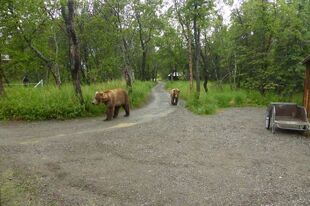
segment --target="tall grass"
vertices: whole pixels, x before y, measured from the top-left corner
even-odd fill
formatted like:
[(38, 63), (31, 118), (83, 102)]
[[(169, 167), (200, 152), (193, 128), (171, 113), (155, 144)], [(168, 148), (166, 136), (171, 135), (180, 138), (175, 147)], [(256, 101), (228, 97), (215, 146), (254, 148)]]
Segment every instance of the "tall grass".
[[(83, 86), (82, 90), (85, 102), (85, 105), (80, 105), (78, 100), (74, 93), (73, 86), (70, 84), (65, 84), (59, 89), (54, 86), (46, 86), (41, 88), (23, 87), (7, 87), (5, 96), (0, 98), (0, 119), (5, 120), (35, 120), (58, 119), (66, 119), (78, 117), (93, 116), (102, 115), (105, 111), (105, 106), (100, 106), (92, 105), (91, 102), (96, 91), (102, 91), (114, 88), (126, 88), (125, 82), (121, 81), (113, 81), (105, 83), (95, 84), (89, 86)], [(155, 84), (151, 82), (147, 82), (135, 81), (133, 85), (133, 90), (130, 94), (131, 107), (134, 108), (138, 107), (144, 103), (148, 98), (151, 89)]]
[(295, 102), (302, 105), (302, 94), (297, 94), (291, 97), (285, 96), (277, 95), (273, 92), (267, 93), (263, 96), (257, 91), (252, 91), (241, 89), (231, 89), (229, 85), (224, 85), (220, 88), (216, 85), (212, 83), (209, 83), (208, 88), (209, 89), (207, 95), (204, 91), (202, 85), (201, 88), (200, 99), (195, 98), (195, 88), (193, 88), (193, 92), (190, 94), (189, 87), (189, 83), (184, 81), (169, 81), (166, 85), (166, 89), (179, 88), (181, 91), (180, 97), (186, 101), (186, 105), (189, 109), (195, 113), (200, 114), (214, 114), (218, 109), (223, 108), (231, 107), (250, 106), (265, 106), (272, 102)]

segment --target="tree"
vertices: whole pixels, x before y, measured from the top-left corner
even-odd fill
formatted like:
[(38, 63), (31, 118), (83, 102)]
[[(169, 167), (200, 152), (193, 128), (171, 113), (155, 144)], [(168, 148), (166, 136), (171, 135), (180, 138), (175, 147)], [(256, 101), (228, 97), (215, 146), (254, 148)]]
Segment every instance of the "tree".
[(200, 56), (200, 26), (198, 22), (198, 17), (199, 13), (198, 11), (198, 7), (201, 7), (201, 2), (194, 1), (193, 3), (194, 9), (193, 25), (195, 44), (195, 66), (196, 76), (195, 74), (196, 80), (196, 97), (199, 98), (200, 92), (200, 72), (199, 68), (200, 64), (199, 60)]
[[(26, 2), (19, 2), (19, 4), (15, 4), (9, 0), (7, 7), (6, 21), (8, 21), (9, 27), (15, 30), (11, 30), (9, 35), (11, 38), (20, 38), (20, 42), (26, 43), (26, 44), (39, 59), (44, 63), (48, 70), (53, 76), (57, 86), (61, 86), (61, 82), (58, 63), (52, 58), (45, 54), (51, 48), (45, 49), (42, 43), (39, 47), (35, 45), (36, 40), (42, 37), (39, 33), (45, 28), (48, 32), (51, 28), (51, 20), (48, 15), (48, 11), (43, 3), (43, 2), (34, 1), (25, 3)], [(57, 44), (57, 42), (54, 43)]]
[[(275, 1), (259, 0), (253, 0), (243, 1), (240, 7), (233, 11), (230, 25), (226, 25), (220, 12), (214, 9), (215, 0), (174, 0), (172, 6), (166, 11), (161, 10), (162, 0), (118, 0), (69, 1), (75, 3), (69, 16), (68, 2), (61, 0), (51, 0), (39, 1), (35, 0), (21, 1), (6, 0), (0, 4), (0, 54), (9, 54), (11, 61), (1, 65), (1, 82), (20, 81), (25, 74), (29, 75), (30, 81), (38, 81), (42, 79), (46, 82), (52, 77), (57, 86), (62, 83), (73, 81), (78, 96), (82, 97), (79, 84), (84, 82), (88, 83), (123, 78), (124, 74), (129, 89), (134, 76), (143, 80), (156, 79), (157, 73), (164, 77), (175, 70), (181, 72), (188, 77), (190, 88), (192, 88), (193, 74), (196, 79), (196, 95), (200, 93), (200, 82), (203, 78), (204, 91), (208, 91), (208, 81), (215, 81), (220, 86), (222, 82), (231, 83), (232, 87), (240, 87), (257, 90), (263, 94), (269, 91), (274, 91), (280, 94), (290, 94), (301, 91), (302, 87), (304, 67), (299, 63), (310, 51), (308, 46), (310, 39), (310, 15), (309, 0), (279, 0)], [(70, 48), (68, 53), (68, 43)]]
[(78, 38), (74, 27), (74, 0), (68, 0), (67, 3), (67, 7), (63, 4), (61, 8), (62, 12), (62, 15), (66, 25), (67, 35), (69, 42), (69, 50), (70, 56), (69, 54), (70, 62), (70, 68), (74, 89), (75, 87), (75, 92), (78, 98), (79, 98), (80, 104), (84, 104), (84, 100), (82, 94), (81, 86), (80, 81), (80, 65), (81, 67), (80, 51)]
[(156, 12), (158, 8), (161, 3), (161, 1), (157, 0), (148, 0), (143, 3), (138, 0), (133, 1), (133, 8), (134, 16), (137, 26), (138, 35), (142, 53), (141, 58), (141, 64), (140, 77), (142, 80), (146, 80), (150, 78), (146, 76), (146, 68), (148, 51), (150, 50), (149, 45), (154, 35), (161, 23), (157, 17)]
[[(179, 2), (176, 0), (174, 0), (174, 8), (177, 15), (177, 19), (182, 29), (182, 33), (185, 38), (187, 42), (188, 60), (189, 73), (190, 91), (192, 91), (193, 86), (193, 82), (192, 59), (192, 33), (190, 27), (190, 22), (186, 16), (181, 14), (185, 12), (184, 8), (182, 12), (181, 8), (181, 2)], [(184, 5), (184, 2), (183, 3)]]
[(303, 25), (307, 24), (306, 15), (308, 7), (300, 7), (300, 1), (294, 1), (290, 2), (284, 1), (280, 1), (272, 2), (264, 0), (258, 1), (251, 0), (242, 4), (241, 9), (235, 10), (233, 17), (233, 21), (229, 31), (231, 36), (231, 39), (234, 43), (234, 54), (236, 61), (236, 67), (238, 68), (237, 81), (240, 86), (252, 89), (258, 89), (263, 95), (267, 91), (277, 91), (278, 93), (287, 92), (291, 93), (302, 89), (303, 74), (304, 68), (299, 64), (303, 57), (307, 55), (309, 50), (306, 46), (307, 39), (309, 39), (308, 29)]
[(130, 54), (130, 49), (128, 43), (132, 39), (133, 35), (128, 35), (126, 31), (128, 27), (125, 22), (125, 18), (129, 16), (128, 15), (125, 10), (126, 3), (128, 3), (126, 0), (124, 1), (120, 1), (112, 2), (111, 6), (117, 19), (117, 26), (119, 34), (121, 38), (122, 43), (121, 48), (123, 58), (124, 66), (123, 65), (124, 69), (123, 68), (124, 75), (126, 82), (126, 84), (129, 89), (129, 91), (132, 91), (132, 83), (133, 79), (132, 64)]

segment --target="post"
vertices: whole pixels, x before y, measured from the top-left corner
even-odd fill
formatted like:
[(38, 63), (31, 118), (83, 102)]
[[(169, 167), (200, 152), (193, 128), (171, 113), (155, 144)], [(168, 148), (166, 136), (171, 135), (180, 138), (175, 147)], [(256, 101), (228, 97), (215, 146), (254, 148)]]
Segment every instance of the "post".
[(304, 65), (305, 63), (306, 68), (305, 72), (304, 87), (303, 104), (307, 112), (307, 116), (309, 119), (310, 109), (310, 77), (310, 54), (303, 62)]

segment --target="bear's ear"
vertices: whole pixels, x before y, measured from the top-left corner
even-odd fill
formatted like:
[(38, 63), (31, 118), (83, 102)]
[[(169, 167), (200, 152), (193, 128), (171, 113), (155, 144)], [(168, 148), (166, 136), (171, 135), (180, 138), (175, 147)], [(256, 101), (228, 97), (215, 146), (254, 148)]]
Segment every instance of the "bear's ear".
[(97, 90), (95, 94), (98, 94), (98, 92)]

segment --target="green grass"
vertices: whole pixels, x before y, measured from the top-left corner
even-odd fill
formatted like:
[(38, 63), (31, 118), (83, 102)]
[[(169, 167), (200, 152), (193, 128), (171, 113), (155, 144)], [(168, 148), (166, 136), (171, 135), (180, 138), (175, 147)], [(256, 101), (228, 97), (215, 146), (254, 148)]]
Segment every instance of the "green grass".
[(0, 183), (1, 181), (0, 188), (0, 205), (10, 205), (14, 206), (23, 205), (37, 205), (35, 200), (32, 198), (36, 196), (36, 190), (32, 183), (29, 179), (24, 181), (20, 181), (15, 178), (17, 178), (15, 173), (11, 170), (10, 169), (6, 169), (5, 171), (0, 174)]
[(166, 85), (166, 89), (179, 88), (181, 91), (180, 97), (186, 101), (186, 107), (195, 113), (200, 114), (214, 114), (218, 109), (231, 107), (252, 106), (267, 106), (271, 102), (294, 102), (302, 105), (302, 95), (301, 93), (291, 97), (277, 95), (271, 92), (266, 94), (263, 96), (257, 91), (252, 91), (241, 89), (232, 90), (229, 85), (223, 85), (222, 88), (218, 88), (215, 84), (209, 82), (208, 88), (209, 90), (207, 94), (204, 91), (202, 85), (201, 88), (200, 99), (195, 98), (195, 87), (191, 95), (189, 88), (189, 83), (184, 81), (176, 81), (172, 82), (168, 81)]
[[(95, 84), (88, 86), (83, 86), (82, 90), (85, 102), (85, 105), (80, 105), (74, 93), (73, 86), (70, 84), (65, 84), (59, 89), (54, 86), (46, 86), (41, 88), (23, 87), (7, 87), (5, 96), (0, 98), (0, 120), (36, 120), (59, 119), (67, 119), (79, 117), (94, 116), (102, 115), (105, 111), (105, 106), (92, 105), (91, 102), (96, 91), (101, 91), (114, 88), (126, 88), (125, 81), (112, 81), (107, 83)], [(147, 82), (135, 81), (133, 85), (133, 90), (130, 94), (131, 108), (137, 108), (147, 101), (151, 88), (154, 86), (154, 82)]]
[(47, 206), (53, 206), (60, 205), (60, 202), (56, 199), (51, 198), (49, 199), (44, 199), (40, 198), (39, 194), (42, 189), (39, 189), (42, 187), (40, 182), (41, 176), (31, 175), (24, 170), (24, 169), (13, 167), (11, 163), (7, 162), (0, 156), (0, 206), (34, 206), (34, 205), (38, 206), (42, 205)]

